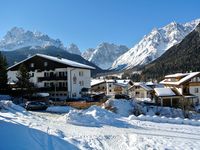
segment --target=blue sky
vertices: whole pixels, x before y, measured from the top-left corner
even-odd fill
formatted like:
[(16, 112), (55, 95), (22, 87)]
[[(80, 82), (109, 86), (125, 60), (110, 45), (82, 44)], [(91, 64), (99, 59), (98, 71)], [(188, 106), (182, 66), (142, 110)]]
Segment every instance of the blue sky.
[(200, 18), (200, 0), (0, 0), (0, 38), (2, 38), (8, 30), (15, 26), (22, 27), (29, 30), (37, 30), (47, 34), (53, 38), (58, 38), (63, 42), (65, 46), (71, 43), (77, 44), (80, 49), (84, 50), (88, 48), (95, 47), (102, 42), (110, 42), (118, 44), (123, 44), (131, 47), (139, 41), (143, 36), (151, 31), (155, 27), (159, 28), (173, 21), (183, 23), (195, 19)]

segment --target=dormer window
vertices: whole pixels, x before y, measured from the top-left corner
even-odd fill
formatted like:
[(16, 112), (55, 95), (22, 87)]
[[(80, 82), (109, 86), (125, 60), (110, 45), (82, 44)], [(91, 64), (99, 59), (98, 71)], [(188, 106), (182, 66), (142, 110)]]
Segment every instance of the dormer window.
[(48, 66), (48, 62), (44, 62), (44, 65), (45, 67)]
[(31, 63), (30, 66), (32, 68), (34, 68), (34, 63)]

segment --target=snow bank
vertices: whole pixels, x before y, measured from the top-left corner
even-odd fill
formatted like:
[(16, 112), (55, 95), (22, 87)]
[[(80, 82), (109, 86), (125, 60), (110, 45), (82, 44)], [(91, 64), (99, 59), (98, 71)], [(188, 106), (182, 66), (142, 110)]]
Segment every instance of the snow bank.
[(116, 113), (122, 116), (127, 117), (131, 114), (132, 114), (134, 106), (133, 108), (133, 102), (131, 101), (126, 100), (122, 99), (109, 99), (109, 100), (105, 102), (104, 107), (104, 108), (113, 107), (110, 109), (113, 109), (115, 113)]
[[(142, 103), (140, 104), (133, 100), (117, 99), (109, 99), (109, 100), (105, 102), (103, 108), (105, 108), (109, 109), (118, 114), (125, 117), (129, 117), (128, 116), (133, 114), (137, 116), (138, 115), (142, 114), (152, 116), (156, 115), (161, 116), (176, 118), (177, 117), (184, 118), (184, 115), (182, 110), (180, 109), (178, 109), (167, 107), (154, 106), (146, 105)], [(197, 119), (199, 118), (194, 118)]]
[(27, 113), (26, 109), (25, 109), (22, 107), (13, 103), (12, 101), (0, 101), (0, 108), (2, 108), (8, 110), (12, 112), (15, 111), (23, 113)]
[(48, 107), (46, 111), (56, 113), (68, 113), (69, 111), (75, 109), (69, 106), (51, 106), (49, 107)]
[(66, 119), (66, 122), (69, 123), (76, 125), (90, 126), (95, 127), (100, 127), (104, 125), (108, 125), (120, 127), (130, 127), (131, 125), (125, 122), (120, 120), (120, 115), (118, 115), (112, 112), (97, 106), (91, 106), (91, 107), (85, 110), (72, 110), (67, 114), (65, 115)]
[(133, 115), (131, 115), (127, 118), (130, 120), (135, 120), (146, 121), (150, 121), (159, 123), (163, 123), (178, 124), (182, 124), (189, 125), (200, 126), (200, 120), (196, 120), (192, 119), (191, 120), (187, 119), (183, 119), (179, 117), (175, 118), (167, 118), (163, 116), (161, 117), (155, 115), (153, 116), (146, 115), (146, 116), (142, 114), (137, 117)]

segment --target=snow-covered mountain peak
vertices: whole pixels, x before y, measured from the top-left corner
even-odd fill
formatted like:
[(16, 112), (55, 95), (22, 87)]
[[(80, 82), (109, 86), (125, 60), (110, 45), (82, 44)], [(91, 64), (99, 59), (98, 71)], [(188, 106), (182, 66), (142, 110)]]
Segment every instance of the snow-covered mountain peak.
[(128, 48), (126, 46), (122, 45), (116, 45), (112, 43), (102, 42), (104, 43), (99, 44), (95, 49), (91, 48), (85, 51), (82, 55), (85, 59), (90, 61), (97, 65), (98, 66), (103, 69), (107, 69), (111, 67), (112, 64), (116, 58), (117, 58), (128, 50)]
[(67, 51), (74, 54), (81, 55), (81, 53), (77, 45), (73, 43), (72, 43), (67, 47)]
[(143, 65), (149, 63), (159, 57), (168, 49), (174, 45), (177, 44), (182, 41), (182, 39), (194, 29), (200, 21), (200, 19), (198, 19), (191, 22), (183, 24), (175, 23), (177, 22), (172, 22), (169, 24), (161, 28), (155, 28), (147, 35), (145, 35), (141, 41), (128, 51), (119, 57), (113, 64), (111, 69), (127, 69), (132, 68), (138, 65)]
[(14, 27), (9, 31), (5, 35), (1, 41), (0, 39), (0, 49), (6, 51), (8, 51), (18, 49), (23, 47), (32, 46), (41, 46), (39, 47), (53, 46), (61, 48), (65, 48), (64, 47), (61, 41), (58, 39), (55, 40), (51, 38), (47, 35), (40, 32), (36, 31), (33, 32), (28, 30), (24, 30), (23, 28), (19, 27)]

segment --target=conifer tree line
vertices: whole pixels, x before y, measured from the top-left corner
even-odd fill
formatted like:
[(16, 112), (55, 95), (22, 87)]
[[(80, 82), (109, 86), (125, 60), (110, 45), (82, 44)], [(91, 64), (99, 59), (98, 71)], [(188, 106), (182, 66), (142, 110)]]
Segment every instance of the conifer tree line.
[[(19, 94), (19, 96), (23, 97), (25, 95), (29, 97), (33, 94), (35, 90), (34, 85), (34, 84), (30, 82), (30, 75), (25, 65), (23, 64), (21, 64), (19, 68), (16, 76), (18, 80), (17, 81), (15, 84)], [(11, 94), (13, 93), (9, 91), (11, 91), (8, 83), (7, 68), (8, 66), (6, 58), (0, 51), (0, 94)]]
[(3, 93), (7, 91), (8, 86), (7, 85), (8, 80), (7, 75), (7, 61), (5, 55), (4, 57), (0, 51), (0, 92), (4, 92)]

